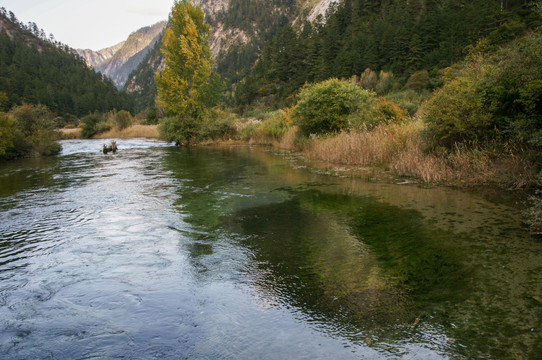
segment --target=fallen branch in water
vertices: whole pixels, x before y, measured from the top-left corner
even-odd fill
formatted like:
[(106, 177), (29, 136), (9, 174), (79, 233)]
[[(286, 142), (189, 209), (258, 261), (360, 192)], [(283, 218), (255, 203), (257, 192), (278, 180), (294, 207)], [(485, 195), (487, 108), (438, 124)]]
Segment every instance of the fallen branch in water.
[(103, 146), (103, 153), (106, 154), (110, 152), (113, 152), (114, 155), (116, 153), (118, 149), (117, 146), (116, 141), (112, 141), (110, 145), (108, 147), (105, 143)]

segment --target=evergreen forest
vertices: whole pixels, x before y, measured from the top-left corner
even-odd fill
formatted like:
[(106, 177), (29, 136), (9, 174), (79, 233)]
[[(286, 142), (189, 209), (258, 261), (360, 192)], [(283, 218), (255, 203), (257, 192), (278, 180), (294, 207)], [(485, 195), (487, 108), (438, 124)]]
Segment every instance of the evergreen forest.
[[(518, 0), (501, 1), (497, 0), (346, 0), (331, 5), (325, 17), (319, 17), (314, 23), (306, 22), (301, 26), (283, 25), (264, 47), (257, 64), (248, 71), (242, 69), (244, 64), (239, 60), (241, 51), (235, 48), (217, 62), (220, 74), (235, 88), (233, 103), (237, 105), (251, 104), (255, 101), (268, 98), (267, 103), (276, 107), (291, 103), (295, 99), (286, 100), (306, 83), (318, 82), (331, 78), (343, 78), (360, 77), (367, 69), (392, 75), (396, 81), (388, 85), (398, 88), (404, 86), (411, 75), (422, 70), (428, 71), (428, 81), (422, 86), (431, 90), (443, 84), (440, 70), (461, 62), (480, 39), (486, 39), (491, 47), (509, 42), (529, 29), (533, 29), (541, 25), (540, 16), (532, 9), (534, 1)], [(239, 78), (228, 69), (236, 67), (236, 74), (249, 74), (238, 83)], [(382, 93), (394, 89), (381, 89)]]
[(115, 109), (123, 109), (133, 111), (133, 100), (126, 94), (119, 92), (110, 80), (88, 68), (82, 59), (69, 46), (59, 43), (51, 34), (48, 38), (44, 32), (34, 22), (26, 25), (18, 21), (15, 15), (2, 8), (0, 14), (0, 110), (5, 111), (9, 110), (14, 106), (24, 104), (38, 104), (45, 105), (52, 112), (64, 117), (73, 116), (80, 117), (96, 111), (105, 112)]

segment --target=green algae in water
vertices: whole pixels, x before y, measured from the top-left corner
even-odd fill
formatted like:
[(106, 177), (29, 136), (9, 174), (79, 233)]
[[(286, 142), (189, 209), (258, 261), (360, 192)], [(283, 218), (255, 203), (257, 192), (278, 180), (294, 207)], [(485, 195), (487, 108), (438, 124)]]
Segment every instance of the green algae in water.
[[(424, 311), (414, 307), (413, 301), (422, 296), (429, 301), (445, 298), (466, 296), (465, 277), (467, 272), (447, 245), (446, 239), (454, 235), (424, 230), (416, 212), (378, 203), (372, 198), (358, 198), (312, 191), (302, 191), (286, 202), (249, 209), (235, 214), (232, 218), (240, 224), (242, 234), (252, 234), (245, 243), (256, 251), (261, 262), (273, 268), (281, 279), (295, 279), (294, 283), (275, 285), (287, 287), (290, 294), (300, 294), (300, 287), (313, 294), (304, 294), (296, 302), (357, 323), (366, 329), (375, 328), (375, 324), (393, 327), (413, 321)], [(279, 239), (273, 239), (279, 233)]]
[[(186, 161), (179, 169), (182, 179), (190, 178), (189, 187), (180, 192), (179, 205), (188, 216), (187, 220), (197, 229), (213, 232), (216, 242), (229, 238), (248, 250), (254, 259), (244, 269), (256, 288), (285, 306), (297, 308), (310, 318), (325, 322), (332, 321), (346, 329), (342, 335), (378, 348), (413, 342), (425, 342), (433, 336), (441, 353), (458, 358), (536, 358), (539, 353), (540, 305), (532, 298), (540, 291), (539, 281), (527, 288), (526, 281), (515, 282), (513, 273), (537, 278), (541, 250), (521, 234), (521, 229), (514, 228), (513, 214), (499, 215), (504, 208), (475, 198), (471, 201), (461, 191), (371, 184), (349, 179), (331, 178), (289, 168), (272, 156), (244, 149), (228, 150), (195, 150), (198, 161), (189, 161), (194, 171), (185, 169)], [(363, 195), (365, 187), (371, 195)]]

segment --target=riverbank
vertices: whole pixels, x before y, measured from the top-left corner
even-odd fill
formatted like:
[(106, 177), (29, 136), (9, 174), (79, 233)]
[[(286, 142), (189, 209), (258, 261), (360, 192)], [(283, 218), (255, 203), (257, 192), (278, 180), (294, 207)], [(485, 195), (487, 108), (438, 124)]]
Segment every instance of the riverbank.
[(291, 126), (279, 138), (257, 131), (245, 141), (227, 139), (202, 143), (206, 145), (225, 145), (238, 144), (270, 146), (279, 151), (287, 151), (298, 154), (315, 163), (321, 168), (335, 169), (339, 168), (349, 172), (361, 172), (375, 175), (382, 173), (390, 174), (394, 177), (411, 179), (424, 183), (460, 187), (472, 187), (484, 185), (491, 185), (510, 190), (535, 187), (542, 183), (542, 179), (535, 162), (536, 155), (522, 149), (505, 149), (458, 146), (449, 151), (429, 152), (424, 137), (424, 122), (419, 119), (410, 119), (400, 123), (384, 124), (370, 130), (345, 132), (324, 136), (305, 138), (298, 136), (299, 129), (295, 126)]
[[(121, 130), (116, 127), (114, 127), (107, 131), (93, 136), (94, 139), (112, 139), (117, 138), (124, 139), (139, 138), (160, 139), (160, 134), (157, 125), (146, 125), (136, 124)], [(82, 139), (82, 128), (64, 128), (59, 130), (61, 139)]]
[[(542, 235), (542, 199), (536, 190), (542, 183), (542, 177), (539, 171), (538, 154), (526, 149), (494, 147), (458, 146), (446, 151), (427, 151), (427, 140), (424, 136), (425, 125), (421, 119), (410, 119), (400, 123), (382, 124), (370, 130), (345, 132), (331, 135), (306, 138), (299, 137), (297, 127), (291, 126), (278, 138), (258, 129), (266, 129), (265, 121), (258, 125), (245, 144), (270, 146), (278, 151), (286, 151), (292, 154), (298, 154), (308, 160), (308, 166), (318, 172), (332, 175), (361, 177), (370, 181), (402, 183), (418, 183), (422, 186), (441, 185), (469, 189), (496, 188), (508, 191), (520, 191), (521, 195), (516, 196), (525, 204), (524, 219), (533, 235)], [(233, 140), (226, 140), (211, 143), (219, 145), (231, 145)]]

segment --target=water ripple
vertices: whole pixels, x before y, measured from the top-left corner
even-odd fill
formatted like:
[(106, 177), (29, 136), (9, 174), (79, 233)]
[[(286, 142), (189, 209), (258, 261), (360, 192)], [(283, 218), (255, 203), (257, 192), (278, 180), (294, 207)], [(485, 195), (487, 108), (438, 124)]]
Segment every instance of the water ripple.
[[(0, 176), (0, 359), (68, 358), (72, 359), (113, 358), (147, 359), (152, 358), (267, 358), (355, 359), (364, 358), (465, 358), (488, 357), (475, 350), (461, 350), (468, 339), (456, 340), (449, 335), (457, 332), (448, 319), (486, 325), (479, 317), (490, 313), (474, 301), (456, 302), (451, 295), (434, 307), (450, 318), (425, 317), (407, 322), (397, 318), (426, 307), (422, 301), (409, 308), (414, 300), (389, 283), (395, 280), (367, 245), (354, 234), (350, 212), (359, 217), (357, 225), (368, 241), (376, 227), (385, 227), (388, 236), (373, 242), (405, 261), (404, 250), (393, 241), (412, 230), (418, 242), (428, 234), (417, 212), (387, 205), (366, 196), (335, 196), (333, 191), (349, 193), (349, 182), (286, 169), (282, 160), (250, 149), (176, 149), (164, 143), (139, 140), (118, 140), (119, 152), (115, 155), (102, 155), (103, 140), (63, 141), (63, 153), (56, 158), (30, 159), (6, 165)], [(532, 270), (515, 278), (525, 287), (511, 288), (525, 299), (515, 312), (530, 311), (522, 320), (536, 319), (533, 295), (526, 292), (539, 287), (540, 250), (523, 239), (508, 242), (505, 236), (477, 242), (460, 234), (428, 240), (429, 248), (467, 248), (465, 263), (485, 264), (502, 275), (501, 264), (511, 265), (504, 257), (521, 256)], [(403, 199), (410, 207), (423, 197), (440, 193), (435, 188), (420, 195), (416, 189), (405, 198), (408, 187), (386, 188), (389, 203)], [(497, 219), (485, 201), (476, 219)], [(513, 225), (511, 220), (506, 223), (490, 222), (498, 235)], [(496, 257), (488, 252), (479, 257), (479, 248), (486, 250), (506, 242)], [(453, 218), (460, 218), (461, 209), (474, 201), (467, 199), (457, 203)], [(372, 225), (366, 222), (372, 208), (382, 211)], [(406, 215), (409, 226), (397, 227), (397, 215)], [(373, 185), (363, 184), (354, 191), (377, 192)], [(377, 316), (382, 313), (396, 317), (386, 322)], [(494, 296), (491, 306), (504, 303)], [(438, 217), (434, 206), (426, 213)], [(494, 292), (506, 298), (508, 293), (500, 290)], [(476, 331), (488, 331), (488, 327), (477, 326)], [(518, 285), (509, 278), (507, 284)], [(382, 209), (392, 211), (389, 217)]]

